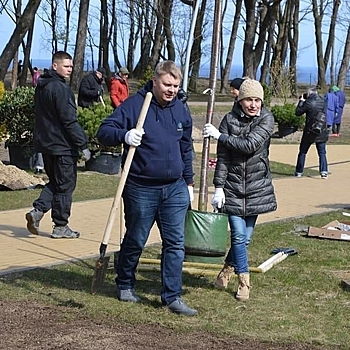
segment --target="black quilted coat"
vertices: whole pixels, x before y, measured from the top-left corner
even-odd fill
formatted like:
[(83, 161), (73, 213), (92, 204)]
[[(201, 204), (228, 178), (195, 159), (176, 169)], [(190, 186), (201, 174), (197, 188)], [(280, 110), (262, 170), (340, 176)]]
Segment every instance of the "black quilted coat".
[(259, 116), (249, 117), (244, 114), (239, 103), (236, 103), (231, 112), (225, 115), (218, 130), (222, 133), (218, 141), (217, 150), (217, 162), (213, 182), (216, 188), (224, 188), (225, 200), (223, 211), (229, 215), (242, 216), (256, 215), (276, 210), (277, 205), (271, 178), (268, 155), (269, 157), (269, 152), (270, 138), (274, 130), (274, 118), (271, 112), (264, 107), (262, 109)]
[(326, 142), (328, 139), (328, 132), (326, 122), (324, 122), (321, 133), (318, 135), (312, 134), (309, 130), (314, 119), (313, 118), (317, 113), (322, 111), (324, 112), (326, 108), (326, 104), (324, 98), (316, 94), (312, 94), (304, 101), (300, 100), (296, 108), (295, 115), (300, 116), (306, 113), (306, 122), (303, 133), (303, 139), (306, 138), (310, 142)]

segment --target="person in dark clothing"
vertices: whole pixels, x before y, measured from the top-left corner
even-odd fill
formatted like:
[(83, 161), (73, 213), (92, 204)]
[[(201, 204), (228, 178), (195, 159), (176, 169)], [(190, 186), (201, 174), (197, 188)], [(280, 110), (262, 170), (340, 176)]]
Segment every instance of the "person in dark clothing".
[(87, 136), (78, 122), (74, 95), (65, 79), (71, 75), (72, 69), (72, 58), (67, 52), (59, 51), (53, 55), (52, 68), (39, 77), (35, 93), (35, 113), (34, 146), (36, 152), (42, 153), (44, 162), (44, 168), (49, 180), (43, 189), (38, 199), (33, 202), (33, 209), (26, 214), (27, 228), (33, 234), (39, 234), (39, 224), (45, 213), (51, 209), (51, 215), (54, 225), (51, 238), (78, 238), (80, 233), (69, 228), (68, 221), (71, 212), (72, 194), (76, 186), (77, 174), (77, 163), (80, 149), (83, 153), (83, 159), (87, 161), (90, 157), (90, 153), (87, 147)]
[(22, 74), (23, 67), (22, 60), (19, 60), (17, 66), (17, 79), (21, 79), (20, 78)]
[[(123, 102), (112, 115), (103, 121), (97, 133), (98, 141), (107, 146), (123, 145), (122, 165), (131, 146), (137, 147), (123, 193), (126, 232), (122, 243), (117, 265), (116, 292), (118, 300), (138, 303), (142, 300), (135, 293), (135, 273), (139, 259), (148, 238), (152, 226), (156, 221), (162, 240), (161, 274), (162, 279), (161, 302), (172, 312), (189, 316), (197, 315), (197, 311), (187, 306), (181, 298), (182, 282), (182, 268), (184, 257), (184, 228), (186, 212), (193, 197), (192, 139), (192, 119), (177, 95), (182, 77), (181, 71), (173, 61), (161, 61), (155, 68), (153, 79), (147, 83), (145, 87)], [(152, 92), (153, 96), (142, 131), (136, 129), (137, 120), (147, 92)]]
[(239, 94), (239, 91), (240, 87), (244, 80), (243, 78), (235, 78), (230, 82), (231, 93), (233, 97), (235, 102), (236, 102)]
[(102, 84), (105, 77), (106, 79), (106, 70), (102, 67), (98, 67), (97, 70), (89, 74), (83, 78), (80, 84), (78, 95), (78, 106), (85, 108), (91, 107), (94, 103), (100, 102), (100, 98), (103, 98), (103, 88)]
[(328, 139), (329, 132), (328, 132), (326, 119), (324, 122), (318, 136), (311, 131), (312, 125), (316, 116), (320, 112), (325, 112), (326, 108), (326, 104), (325, 99), (318, 95), (316, 88), (309, 88), (307, 92), (307, 97), (305, 100), (302, 95), (297, 105), (295, 113), (298, 117), (306, 113), (306, 121), (301, 141), (300, 143), (295, 172), (295, 177), (302, 177), (307, 153), (311, 145), (315, 143), (319, 158), (319, 171), (322, 179), (327, 179), (328, 175), (328, 167), (326, 155), (326, 143)]
[[(181, 87), (180, 87), (177, 94), (177, 97), (184, 105), (189, 114), (191, 115), (191, 113), (187, 102), (188, 100), (188, 95), (186, 91)], [(193, 161), (196, 157), (196, 155), (193, 143), (193, 138), (192, 141), (192, 153)]]
[(274, 130), (274, 118), (271, 112), (263, 106), (264, 94), (263, 87), (258, 81), (251, 79), (245, 79), (240, 86), (238, 98), (230, 113), (225, 115), (218, 130), (211, 124), (205, 124), (203, 132), (204, 137), (212, 137), (218, 140), (217, 147), (217, 162), (214, 175), (215, 192), (211, 202), (215, 210), (221, 209), (223, 213), (228, 214), (231, 233), (231, 247), (227, 254), (224, 265), (217, 277), (215, 285), (220, 288), (226, 288), (234, 271), (238, 275), (238, 288), (235, 298), (240, 301), (245, 301), (249, 299), (250, 289), (250, 281), (247, 248), (251, 240), (258, 215), (276, 210), (277, 206), (269, 165), (269, 152), (270, 140)]

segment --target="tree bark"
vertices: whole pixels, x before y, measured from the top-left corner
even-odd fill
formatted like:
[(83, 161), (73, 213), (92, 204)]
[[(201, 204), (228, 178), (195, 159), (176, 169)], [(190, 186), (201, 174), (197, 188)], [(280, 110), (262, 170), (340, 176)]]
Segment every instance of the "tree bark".
[(197, 85), (198, 81), (200, 64), (201, 60), (202, 52), (201, 47), (203, 39), (202, 30), (203, 32), (203, 27), (204, 17), (206, 10), (207, 4), (207, 0), (203, 0), (199, 9), (194, 32), (194, 39), (191, 51), (191, 56), (190, 65), (191, 75), (189, 81), (188, 87), (188, 91), (197, 91)]
[(83, 69), (84, 65), (85, 49), (86, 45), (87, 29), (87, 23), (89, 7), (90, 0), (83, 0), (85, 1), (80, 1), (78, 27), (76, 37), (76, 41), (74, 55), (74, 64), (70, 82), (70, 85), (73, 91), (77, 91), (79, 87), (82, 76)]
[[(220, 93), (226, 93), (226, 88), (228, 85), (229, 75), (231, 70), (234, 51), (237, 36), (239, 25), (240, 16), (242, 9), (243, 0), (237, 0), (236, 3), (234, 19), (232, 25), (230, 38), (229, 42), (227, 55), (225, 63), (223, 66), (221, 77)], [(223, 36), (220, 42), (223, 43)], [(223, 59), (222, 54), (221, 55), (221, 59)]]
[(338, 76), (337, 85), (341, 90), (344, 90), (346, 79), (347, 73), (349, 69), (350, 57), (350, 25), (349, 23), (347, 34), (344, 50), (343, 56), (340, 67)]
[(5, 47), (0, 57), (0, 80), (4, 81), (9, 66), (21, 42), (28, 30), (36, 13), (41, 2), (41, 0), (32, 0), (28, 2), (19, 22), (14, 30), (9, 41)]

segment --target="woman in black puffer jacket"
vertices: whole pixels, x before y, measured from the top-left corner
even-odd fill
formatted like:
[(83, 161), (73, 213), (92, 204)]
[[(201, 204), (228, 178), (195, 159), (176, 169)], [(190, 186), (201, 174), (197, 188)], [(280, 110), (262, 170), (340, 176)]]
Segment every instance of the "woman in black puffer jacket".
[(226, 257), (224, 266), (217, 278), (216, 285), (222, 288), (226, 288), (234, 271), (238, 276), (238, 289), (236, 299), (243, 301), (249, 300), (249, 290), (250, 286), (247, 247), (251, 239), (258, 215), (276, 210), (277, 205), (271, 178), (269, 162), (269, 151), (270, 139), (274, 129), (274, 119), (272, 113), (263, 106), (264, 93), (261, 84), (257, 80), (247, 79), (242, 84), (239, 91), (238, 101), (230, 112), (223, 119), (218, 130), (211, 124), (205, 124), (204, 129), (204, 137), (211, 136), (218, 140), (217, 151), (217, 162), (214, 177), (215, 193), (212, 199), (212, 205), (228, 214), (231, 232), (231, 247)]

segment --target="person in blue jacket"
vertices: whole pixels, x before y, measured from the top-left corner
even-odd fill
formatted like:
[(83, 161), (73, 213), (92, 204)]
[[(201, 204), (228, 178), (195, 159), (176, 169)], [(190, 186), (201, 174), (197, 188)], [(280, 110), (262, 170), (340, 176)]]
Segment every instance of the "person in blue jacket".
[[(153, 78), (140, 90), (134, 95), (130, 97), (102, 122), (97, 134), (98, 141), (107, 146), (123, 144), (122, 167), (125, 161), (130, 146), (137, 147), (122, 195), (123, 199), (126, 231), (117, 262), (116, 293), (118, 300), (138, 303), (142, 300), (135, 292), (135, 272), (139, 259), (147, 241), (152, 226), (156, 222), (162, 239), (161, 272), (162, 287), (161, 294), (161, 301), (171, 312), (191, 316), (196, 315), (197, 311), (187, 306), (181, 297), (182, 287), (182, 268), (184, 257), (184, 226), (186, 213), (193, 196), (192, 137), (192, 118), (182, 102), (177, 97), (182, 77), (181, 71), (173, 61), (162, 61), (156, 66)], [(154, 93), (151, 102), (142, 131), (136, 129), (137, 121), (147, 92)]]
[(326, 113), (325, 111), (327, 122), (326, 120), (328, 131), (329, 129), (329, 133), (331, 133), (334, 120), (338, 112), (338, 105), (339, 107), (338, 97), (335, 93), (332, 88), (329, 88), (329, 91), (325, 94), (324, 98), (326, 103)]
[(336, 86), (333, 86), (332, 89), (337, 97), (338, 97), (338, 110), (333, 121), (332, 132), (331, 136), (339, 137), (340, 135), (340, 128), (342, 120), (343, 113), (346, 100), (346, 98), (345, 93)]

